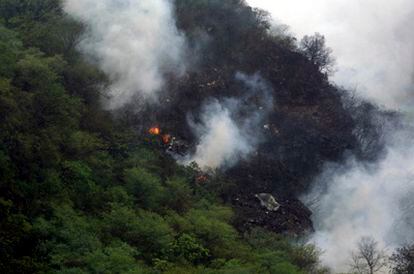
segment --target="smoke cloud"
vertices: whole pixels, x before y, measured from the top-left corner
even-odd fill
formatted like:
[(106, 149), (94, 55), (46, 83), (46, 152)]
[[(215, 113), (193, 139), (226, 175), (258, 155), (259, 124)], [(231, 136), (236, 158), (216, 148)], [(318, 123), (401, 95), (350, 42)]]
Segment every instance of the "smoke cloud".
[[(287, 24), (298, 37), (317, 32), (325, 35), (329, 47), (333, 48), (333, 54), (337, 61), (337, 71), (332, 80), (338, 84), (355, 89), (358, 94), (367, 99), (389, 108), (403, 111), (402, 116), (412, 121), (414, 90), (413, 78), (414, 72), (414, 37), (412, 33), (412, 20), (414, 13), (414, 2), (409, 0), (388, 1), (384, 0), (321, 0), (311, 1), (299, 0), (283, 1), (261, 0), (248, 0), (250, 4), (269, 10), (277, 21)], [(390, 252), (400, 245), (414, 242), (414, 203), (412, 198), (414, 194), (414, 131), (412, 122), (407, 122), (400, 128), (387, 128), (386, 154), (375, 163), (360, 162), (351, 157), (345, 164), (327, 164), (323, 173), (314, 181), (314, 190), (303, 199), (314, 211), (313, 219), (316, 231), (311, 240), (324, 250), (322, 261), (336, 272), (349, 271), (350, 255), (351, 251), (356, 249), (357, 243), (362, 237), (371, 236)]]
[(232, 165), (239, 159), (244, 157), (253, 151), (253, 146), (243, 133), (243, 130), (238, 128), (237, 124), (231, 119), (231, 111), (226, 106), (221, 104), (216, 99), (214, 101), (205, 106), (203, 112), (201, 125), (194, 125), (197, 132), (201, 136), (197, 146), (196, 151), (190, 161), (191, 162), (195, 161), (202, 169), (211, 168), (215, 169), (225, 165)]
[[(271, 97), (270, 89), (266, 82), (257, 74), (250, 76), (240, 73), (236, 73), (236, 80), (244, 84), (244, 95), (239, 98), (211, 99), (203, 108), (199, 123), (195, 122), (193, 118), (189, 117), (189, 123), (195, 134), (198, 140), (195, 153), (187, 157), (183, 162), (186, 163), (196, 162), (202, 169), (230, 167), (242, 159), (246, 159), (256, 148), (261, 141), (261, 132), (267, 115), (273, 106), (273, 101)], [(258, 101), (253, 100), (255, 97)]]
[(326, 167), (325, 171), (317, 180), (313, 192), (306, 197), (305, 201), (316, 201), (313, 210), (315, 214), (314, 218), (317, 232), (313, 236), (312, 241), (326, 251), (323, 255), (324, 262), (337, 271), (346, 271), (349, 267), (349, 255), (355, 248), (357, 243), (362, 237), (369, 236), (374, 237), (382, 247), (392, 251), (397, 247), (414, 241), (414, 203), (412, 199), (414, 192), (414, 130), (409, 124), (402, 129), (394, 129), (394, 133), (389, 137), (386, 155), (379, 162), (372, 164), (363, 163), (350, 159), (345, 166), (339, 165)]
[(79, 46), (82, 52), (93, 59), (109, 77), (112, 83), (109, 93), (111, 98), (109, 102), (111, 108), (118, 108), (138, 95), (148, 101), (156, 101), (157, 95), (162, 89), (165, 83), (165, 76), (173, 74), (179, 76), (186, 70), (184, 54), (186, 46), (185, 36), (177, 30), (174, 17), (172, 3), (168, 0), (64, 0), (64, 8), (66, 12), (86, 25), (87, 31)]
[(377, 103), (391, 108), (406, 109), (410, 107), (414, 100), (414, 87), (413, 83), (414, 69), (414, 35), (412, 35), (412, 20), (414, 13), (414, 2), (410, 0), (397, 0), (393, 1), (381, 0), (316, 0), (312, 1), (300, 0), (279, 1), (269, 0), (248, 0), (249, 4), (262, 8), (271, 12), (276, 21), (289, 25), (293, 33), (299, 38), (317, 32), (325, 35), (328, 46), (333, 49), (333, 54), (337, 61), (337, 71), (332, 80), (338, 84), (351, 88), (355, 88), (360, 95)]

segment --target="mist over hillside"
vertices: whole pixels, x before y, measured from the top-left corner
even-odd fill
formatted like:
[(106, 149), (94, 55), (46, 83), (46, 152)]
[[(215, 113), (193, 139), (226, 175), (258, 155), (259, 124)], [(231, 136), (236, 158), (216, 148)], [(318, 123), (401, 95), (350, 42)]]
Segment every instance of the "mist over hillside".
[(313, 191), (303, 199), (312, 205), (316, 232), (313, 240), (326, 251), (323, 257), (324, 261), (338, 270), (345, 271), (349, 268), (349, 258), (343, 254), (350, 254), (362, 237), (369, 236), (374, 237), (382, 247), (391, 252), (397, 246), (412, 242), (413, 223), (411, 194), (414, 188), (413, 181), (411, 151), (413, 147), (412, 140), (412, 101), (414, 93), (413, 72), (414, 66), (413, 61), (414, 43), (410, 21), (414, 10), (414, 6), (411, 1), (384, 2), (380, 1), (314, 1), (310, 4), (299, 1), (281, 2), (252, 0), (248, 3), (269, 9), (277, 20), (289, 24), (292, 32), (301, 35), (316, 31), (324, 34), (336, 58), (336, 71), (332, 78), (337, 83), (354, 89), (357, 96), (369, 99), (372, 103), (381, 104), (385, 108), (399, 111), (403, 122), (380, 122), (383, 128), (382, 133), (386, 148), (383, 156), (377, 161), (366, 163), (357, 160), (351, 155), (345, 163), (340, 165), (328, 163), (323, 172), (315, 181)]
[(412, 16), (414, 12), (414, 4), (408, 0), (387, 1), (369, 0), (365, 1), (319, 0), (308, 2), (300, 0), (286, 1), (256, 0), (248, 0), (249, 4), (268, 10), (276, 21), (288, 25), (290, 31), (299, 38), (316, 32), (323, 33), (336, 59), (336, 72), (332, 77), (333, 82), (351, 89), (356, 89), (357, 94), (385, 107), (400, 110), (411, 111), (413, 92), (413, 67), (414, 41), (412, 37)]
[[(330, 44), (331, 36), (312, 32), (303, 38), (294, 36), (272, 13), (249, 6), (244, 0), (67, 0), (27, 1), (0, 1), (0, 152), (0, 272), (7, 273), (325, 273), (349, 270), (346, 265), (362, 236), (375, 237), (377, 248), (389, 247), (389, 253), (404, 254), (396, 249), (413, 241), (411, 207), (411, 124), (402, 112), (379, 106), (367, 96), (336, 84), (335, 68), (341, 69), (345, 55), (338, 54), (337, 43)], [(401, 81), (393, 106), (407, 94), (408, 81), (401, 71), (389, 73), (386, 60), (367, 72), (357, 70), (354, 79), (384, 72), (384, 86)], [(367, 77), (366, 90), (376, 90), (371, 77)], [(381, 99), (390, 95), (380, 89)], [(366, 63), (361, 56), (360, 68)]]

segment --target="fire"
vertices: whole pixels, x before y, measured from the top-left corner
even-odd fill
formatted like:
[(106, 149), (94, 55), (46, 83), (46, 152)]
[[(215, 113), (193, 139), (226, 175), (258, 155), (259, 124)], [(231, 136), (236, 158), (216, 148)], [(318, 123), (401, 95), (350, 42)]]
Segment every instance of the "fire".
[(149, 129), (149, 133), (152, 135), (158, 135), (162, 132), (161, 131), (159, 127), (152, 127)]
[(199, 183), (204, 183), (208, 181), (208, 177), (204, 175), (200, 175), (196, 177), (196, 182)]
[(161, 129), (157, 126), (153, 126), (155, 127), (151, 127), (148, 131), (148, 133), (155, 136), (159, 136), (159, 139), (166, 145), (170, 144), (172, 142), (173, 138), (170, 134), (164, 133), (166, 134), (160, 134), (162, 133)]
[(167, 134), (163, 134), (165, 135), (162, 135), (162, 140), (164, 144), (169, 144), (171, 141), (171, 135)]

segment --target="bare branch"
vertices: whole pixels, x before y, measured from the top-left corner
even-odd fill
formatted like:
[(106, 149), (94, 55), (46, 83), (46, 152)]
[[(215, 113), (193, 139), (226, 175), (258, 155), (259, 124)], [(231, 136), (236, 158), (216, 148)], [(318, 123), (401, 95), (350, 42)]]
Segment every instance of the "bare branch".
[(379, 249), (378, 244), (372, 237), (363, 237), (358, 244), (357, 250), (352, 253), (352, 260), (351, 269), (355, 272), (361, 274), (373, 274), (378, 272), (384, 268), (388, 263), (387, 256), (384, 250)]

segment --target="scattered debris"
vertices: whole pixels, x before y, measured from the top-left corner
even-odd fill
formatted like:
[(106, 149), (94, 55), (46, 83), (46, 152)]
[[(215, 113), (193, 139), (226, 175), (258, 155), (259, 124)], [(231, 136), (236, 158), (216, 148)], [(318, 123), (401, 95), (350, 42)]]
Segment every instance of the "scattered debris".
[(296, 237), (306, 235), (314, 231), (313, 225), (311, 219), (311, 212), (304, 204), (294, 197), (289, 197), (280, 198), (278, 203), (280, 206), (276, 211), (267, 209), (263, 210), (264, 206), (258, 202), (259, 196), (249, 194), (248, 189), (244, 194), (240, 193), (232, 198), (232, 203), (236, 213), (235, 226), (241, 231), (247, 231), (255, 227), (262, 227), (274, 232), (286, 234), (292, 237)]
[(166, 151), (172, 154), (174, 154), (184, 156), (186, 155), (189, 149), (189, 145), (183, 140), (178, 139), (175, 137), (171, 137), (170, 140), (170, 142), (166, 144), (167, 146)]
[(270, 211), (277, 211), (280, 207), (280, 205), (272, 195), (267, 193), (259, 193), (261, 194), (256, 194), (255, 196), (260, 202), (261, 206), (265, 208)]

